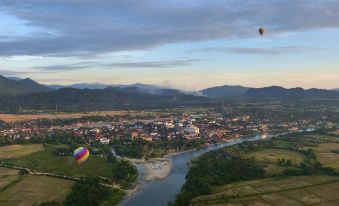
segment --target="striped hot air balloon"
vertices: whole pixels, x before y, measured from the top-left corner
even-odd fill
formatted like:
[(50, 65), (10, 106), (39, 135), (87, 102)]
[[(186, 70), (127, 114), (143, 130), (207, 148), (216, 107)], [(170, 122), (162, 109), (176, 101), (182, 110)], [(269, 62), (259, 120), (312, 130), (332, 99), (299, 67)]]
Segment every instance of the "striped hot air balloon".
[(81, 147), (77, 148), (74, 152), (74, 158), (77, 162), (78, 163), (80, 164), (84, 162), (88, 159), (89, 155), (89, 150), (87, 148), (83, 147)]

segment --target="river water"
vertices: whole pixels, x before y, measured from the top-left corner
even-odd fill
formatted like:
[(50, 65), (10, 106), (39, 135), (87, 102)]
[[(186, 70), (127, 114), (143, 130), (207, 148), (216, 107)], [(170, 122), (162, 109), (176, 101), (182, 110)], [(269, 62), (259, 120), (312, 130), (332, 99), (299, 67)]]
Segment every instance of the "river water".
[(197, 150), (183, 153), (172, 156), (168, 159), (172, 160), (172, 167), (171, 171), (167, 177), (163, 179), (150, 182), (144, 182), (143, 179), (145, 171), (142, 165), (138, 163), (137, 167), (140, 175), (139, 180), (141, 183), (141, 189), (130, 197), (121, 202), (118, 206), (167, 206), (170, 201), (172, 202), (175, 200), (175, 196), (180, 190), (182, 186), (185, 182), (185, 177), (189, 169), (187, 163), (191, 159), (195, 157), (199, 156), (209, 151), (215, 150), (224, 147), (229, 146), (240, 143), (244, 141), (252, 141), (260, 139), (259, 134), (258, 136), (244, 139), (240, 139), (236, 140), (226, 143), (215, 145), (210, 145), (207, 147)]

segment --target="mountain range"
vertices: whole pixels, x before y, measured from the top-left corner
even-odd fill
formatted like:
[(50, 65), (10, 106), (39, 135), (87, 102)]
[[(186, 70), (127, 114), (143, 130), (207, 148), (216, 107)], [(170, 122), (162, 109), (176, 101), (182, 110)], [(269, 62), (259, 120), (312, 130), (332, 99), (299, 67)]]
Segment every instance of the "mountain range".
[(144, 90), (149, 90), (151, 91), (159, 89), (164, 89), (168, 87), (164, 87), (155, 85), (150, 85), (139, 83), (127, 85), (121, 84), (111, 84), (93, 83), (77, 83), (79, 84), (63, 85), (47, 85), (50, 87), (54, 89), (68, 88), (83, 89), (104, 89), (108, 87), (122, 87), (120, 88), (127, 87), (137, 87)]
[(228, 98), (241, 97), (246, 93), (249, 88), (248, 87), (238, 86), (233, 86), (225, 85), (223, 86), (213, 87), (202, 90), (199, 92), (205, 96), (212, 98), (223, 99)]
[(26, 79), (22, 79), (16, 78), (18, 79), (12, 78), (7, 78), (3, 76), (0, 75), (0, 96), (5, 95), (10, 95), (10, 96), (27, 94), (35, 92), (46, 91), (52, 91), (53, 89), (47, 86), (42, 85), (28, 78)]
[(267, 98), (276, 99), (292, 99), (290, 100), (297, 99), (339, 99), (339, 92), (334, 90), (317, 89), (315, 88), (304, 90), (306, 89), (300, 88), (301, 87), (288, 89), (282, 87), (276, 86), (270, 86), (272, 87), (256, 88), (250, 88), (245, 92), (244, 97), (248, 98), (263, 99), (269, 99)]
[(108, 87), (104, 89), (84, 89), (64, 88), (48, 92), (37, 92), (24, 95), (12, 96), (8, 96), (5, 98), (0, 98), (0, 109), (6, 109), (13, 112), (19, 108), (31, 109), (50, 110), (59, 109), (57, 110), (68, 111), (103, 110), (120, 109), (163, 108), (185, 106), (204, 106), (216, 103), (216, 101), (206, 97), (189, 95), (176, 90), (167, 89), (163, 90), (162, 94), (154, 94), (146, 93), (135, 87), (128, 87), (124, 88), (118, 87)]
[(14, 110), (20, 107), (35, 109), (50, 109), (58, 107), (64, 110), (83, 110), (84, 108), (97, 109), (145, 108), (152, 107), (162, 107), (185, 106), (215, 104), (220, 101), (230, 99), (234, 100), (249, 99), (260, 99), (258, 100), (271, 99), (298, 100), (309, 99), (339, 99), (339, 90), (311, 89), (295, 88), (287, 89), (279, 86), (275, 86), (260, 88), (251, 88), (240, 86), (231, 86), (227, 85), (209, 88), (195, 92), (185, 91), (154, 85), (150, 85), (138, 83), (131, 85), (110, 85), (97, 83), (91, 84), (85, 83), (65, 86), (59, 85), (42, 85), (30, 79), (22, 79), (14, 77), (4, 77), (0, 75), (0, 110), (6, 108), (10, 108)]

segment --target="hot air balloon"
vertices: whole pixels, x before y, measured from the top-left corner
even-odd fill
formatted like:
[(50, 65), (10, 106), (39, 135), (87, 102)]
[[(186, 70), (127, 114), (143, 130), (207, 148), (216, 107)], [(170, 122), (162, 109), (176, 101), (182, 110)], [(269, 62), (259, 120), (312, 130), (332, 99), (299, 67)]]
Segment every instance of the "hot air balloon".
[(88, 159), (89, 155), (89, 150), (87, 148), (83, 147), (81, 147), (77, 148), (74, 152), (74, 158), (77, 162), (78, 163), (80, 164), (84, 162)]
[(259, 32), (261, 36), (265, 33), (265, 29), (263, 28), (259, 28)]

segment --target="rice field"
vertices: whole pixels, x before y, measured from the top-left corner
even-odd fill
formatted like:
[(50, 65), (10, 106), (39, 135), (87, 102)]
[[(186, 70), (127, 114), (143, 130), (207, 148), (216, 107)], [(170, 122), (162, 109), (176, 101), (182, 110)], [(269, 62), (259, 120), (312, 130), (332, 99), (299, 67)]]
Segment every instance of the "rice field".
[(38, 205), (43, 202), (52, 201), (63, 202), (71, 190), (71, 188), (74, 183), (73, 181), (43, 176), (29, 176), (20, 181), (8, 188), (4, 190), (0, 190), (0, 205), (13, 206), (17, 206)]
[(11, 184), (13, 182), (17, 180), (18, 180), (18, 170), (11, 169), (0, 167), (0, 191), (4, 188)]
[(339, 194), (339, 178), (331, 176), (301, 176), (299, 177), (291, 177), (269, 178), (258, 180), (248, 181), (231, 184), (220, 187), (214, 188), (214, 193), (213, 194), (201, 196), (194, 198), (192, 202), (194, 206), (210, 205), (237, 206), (253, 205), (260, 206), (286, 205), (290, 206), (299, 205), (336, 205), (339, 199), (338, 192)]

